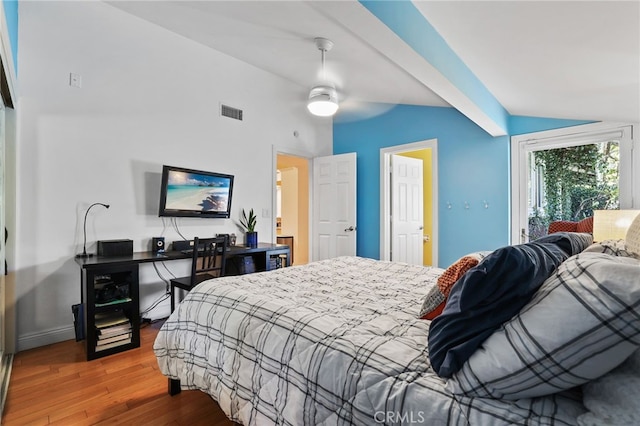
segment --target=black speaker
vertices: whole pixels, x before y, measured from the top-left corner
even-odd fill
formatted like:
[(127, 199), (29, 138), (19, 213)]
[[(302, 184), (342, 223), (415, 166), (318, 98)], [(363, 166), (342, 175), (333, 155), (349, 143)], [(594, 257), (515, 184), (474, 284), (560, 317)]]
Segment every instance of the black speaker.
[(97, 252), (98, 256), (128, 256), (132, 255), (133, 251), (133, 241), (129, 239), (122, 239), (118, 240), (101, 240), (97, 242)]
[(192, 250), (193, 248), (194, 241), (192, 240), (176, 240), (178, 241), (173, 241), (172, 246), (172, 250), (175, 251), (179, 251)]
[(152, 242), (152, 252), (155, 253), (161, 253), (165, 252), (165, 241), (164, 237), (153, 237)]

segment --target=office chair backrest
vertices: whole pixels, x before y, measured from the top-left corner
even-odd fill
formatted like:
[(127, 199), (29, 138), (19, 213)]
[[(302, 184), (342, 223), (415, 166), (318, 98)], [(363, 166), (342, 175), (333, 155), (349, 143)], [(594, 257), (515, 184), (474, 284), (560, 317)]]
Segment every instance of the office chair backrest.
[(211, 275), (216, 277), (223, 276), (225, 273), (227, 242), (228, 237), (224, 236), (210, 238), (194, 238), (194, 248), (192, 258), (191, 283), (194, 286), (197, 282), (197, 276), (203, 274)]

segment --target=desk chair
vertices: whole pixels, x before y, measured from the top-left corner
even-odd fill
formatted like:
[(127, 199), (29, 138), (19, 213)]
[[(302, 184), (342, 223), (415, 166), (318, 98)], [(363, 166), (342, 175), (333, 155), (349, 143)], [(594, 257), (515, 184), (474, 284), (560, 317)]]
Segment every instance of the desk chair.
[(227, 245), (227, 236), (219, 236), (221, 237), (199, 239), (201, 238), (194, 238), (194, 243), (192, 253), (192, 258), (191, 275), (186, 277), (170, 279), (171, 309), (172, 313), (175, 308), (175, 287), (188, 291), (198, 284), (206, 280), (219, 277), (224, 276), (225, 272)]

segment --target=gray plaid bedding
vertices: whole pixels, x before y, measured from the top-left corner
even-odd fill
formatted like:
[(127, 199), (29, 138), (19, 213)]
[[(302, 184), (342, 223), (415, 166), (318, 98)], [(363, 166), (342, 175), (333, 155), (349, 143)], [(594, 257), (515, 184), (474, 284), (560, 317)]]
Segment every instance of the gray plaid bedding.
[(354, 257), (341, 257), (306, 265), (235, 277), (220, 278), (203, 283), (191, 291), (163, 326), (153, 346), (161, 372), (168, 377), (180, 380), (183, 388), (203, 390), (216, 400), (230, 419), (245, 425), (374, 425), (378, 424), (473, 425), (575, 425), (577, 416), (585, 411), (579, 399), (567, 393), (546, 397), (508, 401), (453, 395), (445, 389), (445, 380), (437, 376), (430, 367), (427, 349), (427, 335), (430, 322), (416, 318), (424, 296), (444, 270)]

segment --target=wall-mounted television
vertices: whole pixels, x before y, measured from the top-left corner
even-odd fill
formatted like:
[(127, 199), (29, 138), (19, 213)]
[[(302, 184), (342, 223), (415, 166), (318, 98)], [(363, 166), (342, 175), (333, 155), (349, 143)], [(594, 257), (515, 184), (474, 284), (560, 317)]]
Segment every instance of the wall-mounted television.
[(159, 211), (159, 216), (180, 217), (223, 218), (230, 218), (232, 196), (234, 176), (226, 174), (182, 168), (164, 165), (163, 167)]

